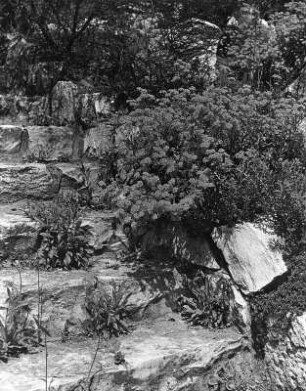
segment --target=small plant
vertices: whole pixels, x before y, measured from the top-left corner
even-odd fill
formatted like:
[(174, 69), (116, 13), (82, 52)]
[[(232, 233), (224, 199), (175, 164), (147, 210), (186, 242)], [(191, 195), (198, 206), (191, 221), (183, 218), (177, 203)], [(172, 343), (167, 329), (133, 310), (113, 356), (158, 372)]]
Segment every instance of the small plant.
[(105, 336), (111, 337), (114, 336), (118, 337), (121, 334), (125, 334), (130, 332), (125, 320), (132, 317), (139, 309), (136, 305), (127, 303), (132, 295), (130, 288), (126, 282), (118, 283), (112, 281), (110, 285), (111, 289), (107, 290), (97, 278), (92, 285), (87, 286), (87, 291), (85, 303), (85, 309), (88, 317), (85, 323), (85, 327), (87, 332), (92, 335)]
[(22, 353), (27, 353), (32, 346), (37, 346), (39, 342), (39, 334), (40, 326), (34, 317), (34, 321), (30, 321), (29, 317), (30, 313), (30, 308), (28, 303), (22, 303), (21, 297), (13, 286), (8, 286), (7, 291), (8, 297), (4, 306), (0, 307), (1, 311), (5, 312), (5, 315), (0, 316), (0, 361), (6, 362), (10, 356), (17, 357)]
[(70, 269), (78, 269), (82, 268), (86, 269), (88, 267), (89, 259), (93, 252), (89, 241), (91, 233), (89, 226), (82, 224), (77, 201), (61, 199), (50, 203), (43, 202), (30, 208), (30, 216), (40, 223), (37, 245), (38, 249), (38, 259), (39, 265), (47, 269), (59, 268)]
[(122, 334), (127, 334), (130, 330), (125, 320), (132, 319), (135, 314), (146, 309), (150, 304), (160, 299), (160, 295), (158, 294), (151, 299), (135, 304), (128, 302), (133, 293), (130, 282), (126, 281), (118, 283), (114, 281), (111, 282), (109, 288), (107, 288), (96, 278), (94, 282), (89, 284), (86, 288), (86, 292), (85, 307), (87, 318), (84, 324), (84, 329), (88, 335), (110, 338), (113, 336), (117, 337)]
[(207, 276), (203, 273), (193, 282), (188, 282), (189, 297), (182, 295), (178, 298), (182, 317), (189, 323), (193, 325), (200, 325), (204, 327), (215, 328), (220, 328), (229, 326), (231, 322), (230, 318), (231, 310), (231, 302), (233, 298), (233, 294), (229, 281), (222, 276), (217, 282), (213, 280), (212, 276)]

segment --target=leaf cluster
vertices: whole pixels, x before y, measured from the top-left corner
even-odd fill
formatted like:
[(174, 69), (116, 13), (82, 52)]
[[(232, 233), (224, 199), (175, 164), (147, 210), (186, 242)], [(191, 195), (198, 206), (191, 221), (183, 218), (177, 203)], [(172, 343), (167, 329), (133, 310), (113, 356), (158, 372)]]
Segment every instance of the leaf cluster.
[(127, 282), (122, 282), (118, 283), (112, 281), (109, 288), (105, 287), (97, 278), (92, 284), (88, 284), (86, 288), (85, 308), (87, 317), (86, 321), (84, 323), (84, 328), (87, 333), (94, 336), (112, 337), (113, 335), (117, 337), (122, 334), (127, 334), (129, 331), (129, 327), (125, 320), (131, 319), (140, 308), (136, 305), (128, 302), (133, 293), (130, 284)]
[(27, 353), (32, 346), (37, 346), (40, 342), (39, 326), (35, 318), (31, 323), (29, 318), (30, 312), (29, 304), (22, 301), (20, 296), (13, 286), (7, 286), (7, 293), (8, 296), (5, 305), (0, 307), (0, 311), (5, 311), (5, 315), (0, 315), (0, 361), (6, 362), (10, 356), (17, 357), (22, 353)]
[(196, 279), (191, 283), (188, 283), (188, 290), (190, 294), (190, 298), (182, 295), (178, 300), (182, 317), (189, 323), (193, 325), (200, 325), (207, 328), (220, 328), (229, 327), (231, 324), (231, 303), (233, 299), (233, 295), (232, 288), (228, 279), (220, 277), (216, 283), (212, 276), (201, 274), (201, 277)]
[(77, 201), (60, 199), (49, 203), (45, 202), (37, 203), (30, 207), (29, 215), (39, 223), (37, 246), (37, 256), (39, 265), (47, 269), (59, 268), (70, 269), (88, 268), (89, 260), (93, 252), (90, 242), (91, 231), (89, 226), (82, 224), (79, 208)]
[[(117, 157), (113, 165), (114, 178), (107, 178), (111, 191), (114, 181), (122, 194), (116, 203), (126, 217), (126, 223), (136, 226), (142, 226), (156, 222), (160, 219), (185, 223), (200, 220), (212, 228), (224, 225), (233, 225), (240, 222), (253, 221), (262, 216), (267, 216), (273, 223), (281, 227), (282, 235), (286, 234), (285, 215), (281, 215), (281, 204), (290, 214), (294, 204), (293, 193), (287, 200), (287, 204), (281, 201), (279, 190), (281, 183), (287, 183), (291, 190), (296, 186), (301, 186), (301, 180), (305, 163), (305, 151), (302, 131), (298, 128), (303, 115), (304, 103), (284, 96), (275, 96), (269, 92), (261, 93), (245, 87), (235, 91), (228, 88), (219, 88), (213, 87), (200, 94), (192, 89), (172, 90), (167, 92), (159, 99), (143, 91), (139, 98), (132, 103), (134, 110), (128, 115), (121, 117), (120, 124), (115, 128), (116, 138), (113, 148), (113, 155)], [(303, 230), (302, 218), (296, 228), (300, 236)]]

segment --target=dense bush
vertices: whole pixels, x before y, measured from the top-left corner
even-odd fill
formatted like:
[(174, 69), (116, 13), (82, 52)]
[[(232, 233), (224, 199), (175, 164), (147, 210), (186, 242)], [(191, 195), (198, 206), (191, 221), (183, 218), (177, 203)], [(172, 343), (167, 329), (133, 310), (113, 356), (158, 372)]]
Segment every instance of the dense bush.
[[(108, 178), (110, 192), (113, 188), (113, 179), (121, 191), (121, 196), (117, 203), (126, 217), (126, 223), (136, 226), (150, 224), (160, 219), (187, 223), (191, 221), (195, 224), (200, 221), (211, 229), (223, 225), (232, 225), (245, 221), (252, 221), (263, 216), (270, 219), (283, 235), (293, 229), (303, 238), (304, 221), (300, 218), (304, 212), (300, 211), (300, 215), (290, 221), (284, 217), (295, 206), (304, 175), (305, 159), (305, 149), (303, 145), (303, 135), (298, 127), (302, 117), (304, 105), (285, 97), (276, 98), (269, 92), (263, 93), (255, 92), (246, 87), (235, 92), (227, 88), (217, 88), (213, 87), (200, 94), (192, 90), (174, 90), (167, 92), (159, 99), (144, 93), (133, 103), (135, 109), (128, 115), (121, 118), (121, 124), (116, 128), (117, 140), (114, 146), (115, 166), (113, 178)], [(291, 190), (296, 186), (296, 198), (293, 192), (285, 197), (282, 184), (286, 184)]]

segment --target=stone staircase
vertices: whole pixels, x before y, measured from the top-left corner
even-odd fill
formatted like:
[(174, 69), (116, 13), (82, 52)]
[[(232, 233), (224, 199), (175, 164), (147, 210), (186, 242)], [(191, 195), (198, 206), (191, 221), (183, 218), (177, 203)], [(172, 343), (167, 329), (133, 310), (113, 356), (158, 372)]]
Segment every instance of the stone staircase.
[[(252, 350), (247, 338), (235, 329), (229, 329), (217, 332), (189, 326), (170, 307), (166, 297), (180, 289), (172, 271), (149, 268), (137, 273), (127, 265), (122, 264), (114, 252), (103, 253), (104, 246), (112, 234), (112, 212), (88, 210), (84, 216), (84, 223), (89, 224), (93, 230), (92, 243), (97, 253), (103, 254), (92, 258), (92, 266), (88, 271), (80, 270), (39, 272), (39, 283), (44, 295), (43, 319), (51, 336), (47, 338), (47, 352), (45, 346), (33, 354), (9, 359), (8, 363), (0, 363), (0, 391), (82, 391), (108, 391), (122, 390), (154, 391), (205, 390), (218, 365), (226, 363), (235, 368), (242, 367), (245, 374), (253, 372)], [(19, 114), (9, 122), (9, 116), (5, 116), (6, 123), (0, 126), (0, 245), (7, 242), (12, 251), (27, 252), (35, 245), (37, 224), (26, 215), (28, 203), (51, 199), (57, 195), (66, 192), (78, 192), (84, 184), (84, 175), (80, 159), (88, 149), (97, 151), (107, 147), (109, 131), (103, 122), (89, 129), (84, 135), (80, 136), (77, 129), (71, 125), (61, 126), (29, 125), (25, 116), (21, 118)], [(86, 317), (84, 306), (86, 284), (96, 278), (109, 288), (111, 281), (129, 281), (133, 290), (130, 302), (138, 304), (159, 296), (160, 300), (149, 308), (133, 323), (131, 334), (102, 342), (85, 337), (81, 326)], [(8, 297), (6, 287), (12, 284), (18, 288), (22, 301), (30, 306), (32, 315), (36, 313), (39, 297), (37, 280), (38, 276), (35, 270), (10, 267), (0, 269), (0, 307)], [(100, 165), (91, 158), (81, 162), (88, 168), (93, 182), (98, 183)], [(119, 351), (125, 359), (117, 366), (115, 358)], [(58, 107), (70, 120), (74, 115), (64, 112), (65, 108)], [(66, 111), (71, 109), (70, 101), (66, 98)], [(124, 235), (119, 231), (115, 234), (124, 241)], [(48, 364), (46, 373), (46, 353)], [(87, 381), (87, 388), (82, 387)]]

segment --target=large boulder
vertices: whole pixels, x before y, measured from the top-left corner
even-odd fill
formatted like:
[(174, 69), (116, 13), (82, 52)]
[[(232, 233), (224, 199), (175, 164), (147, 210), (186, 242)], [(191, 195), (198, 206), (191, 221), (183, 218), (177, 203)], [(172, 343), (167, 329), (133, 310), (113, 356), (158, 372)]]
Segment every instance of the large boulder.
[[(285, 336), (275, 333), (272, 326), (268, 338), (268, 342), (265, 348), (265, 359), (273, 385), (273, 391), (282, 390), (306, 390), (306, 373), (305, 369), (306, 355), (306, 312), (302, 315), (294, 318)], [(284, 321), (289, 322), (289, 319), (284, 319)]]
[(60, 183), (60, 176), (55, 171), (43, 164), (34, 163), (18, 164), (10, 164), (0, 163), (0, 204), (18, 201), (26, 198), (39, 199), (46, 199), (51, 198), (58, 192)]
[(249, 222), (232, 228), (223, 228), (220, 232), (215, 231), (214, 238), (216, 244), (222, 252), (230, 273), (234, 281), (245, 294), (256, 292), (260, 290), (273, 281), (276, 277), (280, 276), (286, 272), (287, 268), (280, 251), (274, 246), (278, 238), (271, 232), (264, 231)]

